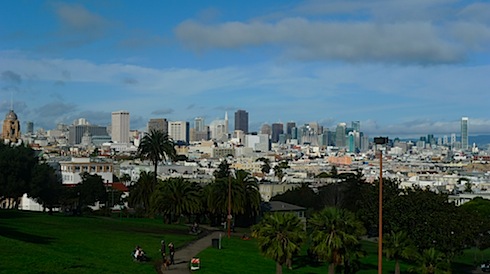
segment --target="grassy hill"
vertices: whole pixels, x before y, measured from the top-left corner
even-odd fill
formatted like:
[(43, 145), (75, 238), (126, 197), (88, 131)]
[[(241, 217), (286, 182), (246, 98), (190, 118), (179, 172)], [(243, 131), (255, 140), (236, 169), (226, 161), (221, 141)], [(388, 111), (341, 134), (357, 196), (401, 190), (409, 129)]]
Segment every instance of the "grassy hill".
[[(160, 258), (159, 248), (161, 240), (172, 241), (178, 248), (196, 237), (189, 234), (187, 226), (171, 225), (164, 225), (161, 220), (90, 217), (78, 217), (59, 215), (50, 216), (42, 213), (23, 212), (7, 210), (0, 210), (0, 249), (2, 253), (0, 268), (0, 273), (155, 273), (154, 263)], [(142, 263), (134, 262), (130, 255), (136, 245), (140, 245), (153, 261), (148, 263)]]

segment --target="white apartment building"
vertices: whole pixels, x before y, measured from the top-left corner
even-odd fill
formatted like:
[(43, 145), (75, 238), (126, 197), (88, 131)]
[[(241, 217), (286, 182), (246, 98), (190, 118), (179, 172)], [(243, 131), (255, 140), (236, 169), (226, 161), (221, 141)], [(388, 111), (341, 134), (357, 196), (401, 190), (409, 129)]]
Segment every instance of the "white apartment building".
[(70, 185), (79, 184), (82, 180), (80, 174), (86, 172), (92, 175), (96, 174), (102, 177), (104, 183), (113, 183), (113, 166), (112, 162), (108, 162), (102, 161), (98, 162), (94, 162), (89, 158), (72, 158), (71, 161), (60, 161), (60, 166), (62, 178), (62, 183), (65, 185)]
[(172, 121), (174, 122), (169, 122), (168, 126), (169, 136), (171, 138), (175, 141), (183, 141), (187, 143), (189, 142), (190, 132), (189, 127), (189, 123), (184, 121)]
[(111, 127), (112, 137), (112, 141), (116, 143), (129, 143), (130, 139), (129, 137), (130, 131), (130, 115), (128, 111), (114, 111), (116, 112), (112, 112), (112, 122)]

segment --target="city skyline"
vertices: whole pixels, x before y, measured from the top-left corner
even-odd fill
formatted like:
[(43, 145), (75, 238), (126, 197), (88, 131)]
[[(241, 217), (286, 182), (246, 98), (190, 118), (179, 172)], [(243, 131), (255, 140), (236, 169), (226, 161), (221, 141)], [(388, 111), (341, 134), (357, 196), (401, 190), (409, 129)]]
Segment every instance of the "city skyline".
[(490, 4), (473, 1), (420, 1), (407, 3), (402, 1), (327, 1), (283, 1), (235, 3), (218, 1), (202, 2), (163, 2), (145, 6), (131, 1), (86, 1), (82, 2), (24, 1), (10, 1), (2, 4), (0, 11), (0, 38), (0, 112), (6, 115), (12, 106), (22, 122), (32, 121), (35, 127), (55, 128), (57, 123), (69, 124), (75, 119), (84, 118), (97, 125), (110, 125), (112, 112), (123, 109), (131, 113), (131, 129), (145, 130), (149, 119), (164, 118), (168, 120), (193, 122), (196, 117), (201, 117), (210, 123), (242, 108), (249, 113), (249, 132), (259, 131), (263, 124), (294, 121), (298, 125), (315, 122), (332, 129), (343, 122), (359, 121), (363, 132), (369, 135), (414, 136), (429, 134), (444, 135), (461, 132), (461, 117), (469, 117), (468, 135), (490, 134), (490, 118), (485, 108), (489, 101), (490, 73), (488, 42), (490, 38)]

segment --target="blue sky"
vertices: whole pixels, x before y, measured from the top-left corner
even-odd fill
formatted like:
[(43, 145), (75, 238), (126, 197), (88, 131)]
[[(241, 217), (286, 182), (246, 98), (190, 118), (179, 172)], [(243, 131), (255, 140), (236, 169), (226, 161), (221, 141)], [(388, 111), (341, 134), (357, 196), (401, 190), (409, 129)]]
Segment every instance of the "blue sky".
[(208, 125), (213, 119), (222, 119), (226, 110), (231, 120), (237, 108), (249, 111), (250, 131), (258, 130), (263, 123), (296, 121), (298, 125), (314, 121), (333, 129), (339, 122), (361, 121), (361, 129), (369, 135), (409, 136), (459, 133), (461, 116), (468, 116), (470, 134), (490, 134), (490, 4), (484, 1), (429, 0), (315, 1), (83, 1), (39, 1), (19, 0), (0, 2), (0, 112), (7, 113), (13, 97), (13, 106), (21, 121), (33, 121), (36, 127), (53, 128), (59, 123), (71, 124), (76, 118), (87, 118), (92, 124), (109, 125), (111, 111), (127, 110), (131, 113), (131, 129), (144, 129), (149, 118), (191, 121), (198, 116), (204, 117)]

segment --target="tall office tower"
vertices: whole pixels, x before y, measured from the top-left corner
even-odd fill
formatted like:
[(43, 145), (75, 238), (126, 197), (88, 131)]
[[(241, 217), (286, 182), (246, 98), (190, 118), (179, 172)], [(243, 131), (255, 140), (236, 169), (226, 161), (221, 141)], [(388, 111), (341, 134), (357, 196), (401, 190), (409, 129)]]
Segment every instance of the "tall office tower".
[(351, 123), (351, 127), (354, 131), (361, 132), (360, 129), (360, 121), (352, 121)]
[(112, 112), (112, 119), (111, 130), (112, 136), (111, 138), (113, 142), (118, 143), (129, 143), (130, 139), (129, 140), (130, 126), (130, 115), (128, 111), (114, 111), (116, 112)]
[(354, 153), (356, 150), (356, 146), (355, 142), (356, 138), (355, 134), (358, 132), (353, 131), (348, 133), (348, 152)]
[(189, 143), (190, 137), (189, 122), (181, 121), (172, 121), (174, 122), (169, 122), (169, 128), (168, 126), (169, 132), (169, 137), (173, 139), (174, 142), (182, 141), (183, 142)]
[(337, 126), (336, 130), (336, 134), (335, 141), (337, 147), (345, 147), (346, 145), (346, 123), (339, 123)]
[(453, 146), (454, 146), (454, 145), (456, 142), (456, 134), (454, 133), (452, 133), (450, 137), (450, 145)]
[(200, 117), (196, 117), (194, 121), (194, 128), (196, 132), (200, 132), (204, 131), (205, 127), (205, 123), (204, 118)]
[(225, 124), (224, 122), (225, 128), (225, 133), (228, 138), (229, 128), (228, 114), (229, 113), (225, 112), (225, 116), (224, 120)]
[(263, 124), (260, 131), (261, 134), (266, 134), (270, 136), (272, 133), (272, 129), (270, 125), (268, 124)]
[(310, 129), (314, 135), (319, 134), (321, 132), (320, 129), (320, 125), (316, 122), (312, 122), (308, 123), (308, 125)]
[(157, 130), (162, 132), (166, 134), (168, 134), (168, 123), (167, 119), (163, 118), (157, 118), (153, 119), (150, 119), (147, 125), (147, 129), (149, 133), (150, 132), (153, 130)]
[(271, 140), (273, 143), (277, 143), (279, 140), (279, 136), (284, 133), (283, 126), (283, 124), (281, 123), (273, 123), (272, 126), (272, 135)]
[(235, 113), (235, 124), (234, 126), (235, 130), (240, 130), (244, 132), (246, 134), (248, 134), (248, 112), (244, 110), (237, 110)]
[(467, 150), (469, 148), (468, 141), (468, 117), (462, 117), (461, 122), (461, 147), (463, 150)]
[(296, 127), (296, 123), (291, 121), (292, 122), (287, 122), (286, 127), (286, 133), (290, 138), (292, 135), (292, 129)]
[(211, 135), (211, 138), (217, 140), (223, 140), (227, 138), (228, 137), (227, 128), (227, 121), (225, 120), (215, 120), (211, 122), (209, 126)]
[(27, 123), (26, 121), (26, 132), (27, 134), (31, 134), (34, 133), (34, 123), (32, 121), (28, 121)]
[(443, 137), (443, 145), (448, 145), (449, 141), (448, 143), (448, 137), (449, 136), (445, 135)]

